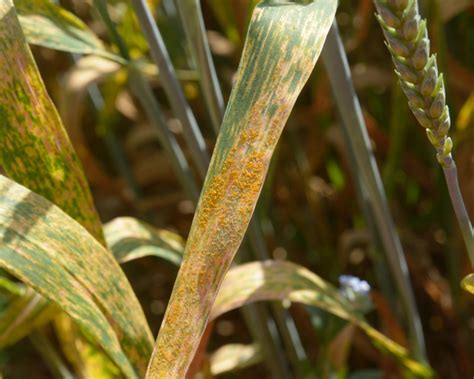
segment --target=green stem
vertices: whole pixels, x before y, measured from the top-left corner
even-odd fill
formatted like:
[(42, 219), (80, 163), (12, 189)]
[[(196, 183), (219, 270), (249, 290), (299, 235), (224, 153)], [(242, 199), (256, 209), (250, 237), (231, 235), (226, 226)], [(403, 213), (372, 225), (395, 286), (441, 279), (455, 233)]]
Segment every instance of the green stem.
[(462, 234), (466, 247), (471, 263), (471, 265), (474, 269), (474, 231), (462, 197), (461, 191), (460, 190), (456, 166), (453, 159), (452, 164), (443, 168), (443, 170), (451, 200)]
[(209, 163), (209, 157), (206, 145), (191, 109), (185, 98), (183, 91), (178, 81), (170, 58), (159, 30), (155, 22), (148, 6), (145, 0), (132, 0), (133, 7), (140, 22), (141, 27), (148, 42), (152, 58), (159, 70), (161, 83), (170, 102), (171, 107), (183, 126), (184, 137), (190, 149), (194, 161), (197, 167), (201, 177), (205, 177)]
[(399, 292), (403, 306), (406, 312), (412, 344), (412, 349), (418, 357), (426, 359), (426, 351), (423, 332), (420, 319), (410, 281), (407, 265), (400, 240), (395, 228), (388, 205), (375, 159), (373, 155), (361, 109), (356, 92), (353, 87), (350, 69), (336, 23), (334, 22), (328, 35), (322, 57), (326, 67), (331, 85), (339, 110), (348, 145), (353, 152), (357, 169), (355, 174), (361, 178), (364, 188), (368, 191), (370, 202), (368, 203), (372, 211), (381, 241), (384, 247), (389, 267)]
[(51, 343), (46, 336), (43, 331), (38, 330), (30, 333), (30, 338), (33, 344), (55, 378), (62, 379), (74, 379), (75, 377), (71, 372), (58, 352)]
[(179, 12), (191, 52), (196, 63), (200, 82), (208, 111), (209, 111), (214, 131), (217, 135), (223, 118), (225, 107), (215, 67), (213, 63), (205, 28), (201, 8), (198, 0), (177, 0), (175, 2)]

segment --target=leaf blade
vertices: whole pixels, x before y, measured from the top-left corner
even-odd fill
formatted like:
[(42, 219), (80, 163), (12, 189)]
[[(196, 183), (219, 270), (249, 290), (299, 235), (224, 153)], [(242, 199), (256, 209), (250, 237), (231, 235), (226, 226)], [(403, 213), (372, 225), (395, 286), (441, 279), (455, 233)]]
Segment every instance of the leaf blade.
[(307, 5), (262, 3), (254, 11), (237, 76), (195, 216), (183, 260), (147, 373), (147, 377), (184, 377), (205, 327), (210, 309), (219, 286), (241, 242), (251, 217), (264, 180), (273, 151), (294, 103), (316, 62), (335, 13), (337, 2), (330, 0), (319, 0)]
[(430, 368), (411, 358), (407, 350), (373, 328), (365, 321), (363, 314), (354, 309), (348, 301), (343, 298), (333, 286), (303, 267), (289, 262), (279, 261), (267, 261), (243, 264), (229, 270), (222, 285), (211, 313), (211, 320), (224, 313), (249, 303), (266, 300), (288, 300), (318, 307), (341, 318), (351, 322), (363, 330), (372, 340), (378, 348), (387, 353), (397, 360), (399, 364), (412, 373), (422, 377), (431, 377), (433, 374)]
[[(0, 248), (0, 265), (36, 290), (43, 296), (59, 305), (79, 324), (85, 326), (129, 377), (136, 377), (144, 373), (148, 357), (152, 347), (152, 337), (141, 308), (127, 279), (110, 253), (79, 224), (47, 200), (4, 177), (0, 177), (0, 237), (2, 241)], [(89, 319), (94, 319), (100, 327), (101, 334)], [(106, 330), (111, 322), (112, 332)]]
[(184, 241), (177, 235), (171, 232), (154, 228), (152, 226), (131, 217), (120, 217), (111, 221), (104, 225), (104, 230), (107, 244), (117, 261), (123, 264), (132, 260), (148, 256), (153, 256), (164, 259), (178, 266), (181, 264), (182, 258), (184, 251)]
[(35, 45), (57, 50), (73, 53), (82, 54), (93, 54), (117, 61), (123, 61), (120, 57), (106, 50), (101, 40), (89, 29), (85, 23), (73, 14), (48, 0), (15, 0), (15, 4), (23, 31), (29, 43)]

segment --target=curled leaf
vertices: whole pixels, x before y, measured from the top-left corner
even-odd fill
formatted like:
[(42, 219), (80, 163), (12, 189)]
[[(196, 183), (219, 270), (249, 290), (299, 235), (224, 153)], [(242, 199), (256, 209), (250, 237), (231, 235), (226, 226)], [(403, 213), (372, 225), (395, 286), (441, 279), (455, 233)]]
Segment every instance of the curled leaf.
[(30, 44), (42, 46), (48, 48), (74, 53), (99, 55), (112, 60), (123, 62), (120, 57), (106, 50), (101, 40), (76, 16), (49, 0), (14, 0), (15, 4), (23, 31), (27, 39)]
[(406, 349), (383, 335), (368, 324), (361, 313), (330, 284), (303, 267), (289, 262), (277, 261), (267, 261), (243, 264), (229, 270), (222, 285), (211, 313), (211, 318), (213, 319), (226, 312), (253, 302), (267, 300), (288, 300), (318, 307), (341, 318), (351, 322), (363, 330), (380, 350), (391, 356), (405, 369), (411, 373), (426, 378), (432, 377), (433, 373), (430, 368), (412, 358)]
[(178, 266), (181, 264), (184, 247), (184, 241), (177, 235), (169, 231), (157, 229), (145, 223), (130, 217), (121, 217), (113, 220), (106, 224), (104, 228), (107, 244), (118, 262), (123, 263), (146, 256), (155, 256), (166, 260)]

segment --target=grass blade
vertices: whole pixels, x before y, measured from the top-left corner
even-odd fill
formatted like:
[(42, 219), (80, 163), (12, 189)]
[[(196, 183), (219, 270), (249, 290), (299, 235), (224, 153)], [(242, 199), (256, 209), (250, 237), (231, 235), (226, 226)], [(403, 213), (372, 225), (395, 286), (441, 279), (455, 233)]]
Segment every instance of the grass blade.
[(104, 225), (104, 230), (108, 247), (111, 250), (118, 262), (123, 263), (146, 256), (155, 256), (166, 260), (178, 266), (181, 264), (182, 258), (184, 251), (184, 241), (177, 235), (171, 232), (164, 230), (159, 230), (145, 223), (130, 217), (121, 217), (115, 219)]
[(50, 370), (53, 374), (55, 378), (66, 379), (75, 379), (74, 375), (72, 374), (60, 355), (54, 346), (45, 334), (41, 331), (35, 331), (31, 336), (31, 340), (38, 352), (42, 357)]
[(29, 43), (49, 48), (73, 53), (86, 54), (95, 54), (116, 61), (123, 63), (123, 59), (116, 55), (106, 50), (103, 43), (81, 20), (71, 13), (49, 0), (15, 0), (15, 6), (19, 15), (19, 19), (26, 37)]
[[(58, 208), (45, 199), (4, 177), (0, 177), (0, 235), (3, 242), (0, 248), (0, 266), (36, 290), (44, 297), (60, 306), (80, 325), (84, 327), (99, 343), (128, 377), (138, 377), (144, 373), (152, 345), (152, 337), (141, 308), (124, 274), (109, 252), (102, 246), (82, 227)], [(114, 330), (112, 330), (106, 317), (110, 318)], [(120, 335), (121, 347), (117, 335)]]
[(414, 295), (412, 291), (406, 262), (400, 240), (396, 231), (387, 202), (379, 171), (370, 147), (367, 131), (358, 99), (352, 84), (350, 69), (339, 34), (336, 23), (334, 23), (329, 34), (327, 43), (323, 52), (323, 57), (334, 94), (337, 101), (346, 141), (352, 153), (357, 171), (355, 175), (360, 178), (363, 192), (369, 194), (367, 204), (371, 212), (387, 258), (388, 263), (400, 295), (407, 317), (411, 337), (415, 346), (415, 351), (422, 357), (426, 356), (425, 349), (424, 337)]
[(230, 270), (226, 276), (218, 295), (211, 313), (211, 318), (213, 319), (226, 312), (252, 302), (267, 300), (288, 300), (318, 307), (341, 318), (353, 323), (362, 329), (372, 340), (377, 347), (397, 360), (407, 371), (420, 377), (432, 377), (432, 370), (423, 364), (412, 359), (406, 349), (386, 337), (370, 326), (364, 319), (363, 314), (359, 311), (347, 300), (334, 287), (303, 267), (289, 262), (279, 261), (267, 261), (265, 262), (254, 262), (238, 266)]
[(0, 130), (0, 164), (8, 175), (13, 179), (45, 197), (56, 204), (85, 227), (93, 235), (100, 241), (104, 241), (100, 220), (93, 204), (91, 195), (81, 166), (54, 106), (46, 91), (22, 32), (11, 1), (7, 0), (0, 4), (0, 78), (0, 119), (2, 123)]
[(199, 0), (181, 0), (176, 2), (177, 7), (182, 21), (188, 42), (188, 45), (195, 60), (204, 97), (211, 119), (214, 132), (218, 133), (224, 113), (224, 101), (213, 62), (206, 34), (203, 17)]
[(149, 44), (151, 55), (160, 72), (161, 83), (168, 98), (172, 108), (176, 116), (180, 121), (183, 127), (184, 137), (189, 147), (195, 163), (201, 176), (205, 176), (208, 167), (209, 159), (206, 145), (191, 109), (185, 98), (183, 91), (176, 77), (172, 63), (160, 33), (147, 4), (145, 0), (131, 0), (146, 38)]
[[(183, 377), (191, 361), (207, 322), (209, 311), (224, 274), (229, 267), (247, 228), (262, 186), (274, 148), (295, 101), (313, 68), (318, 57), (336, 10), (336, 3), (332, 1), (318, 1), (307, 5), (262, 3), (254, 12), (237, 77), (232, 93), (185, 250), (185, 255), (157, 341), (147, 375), (149, 377)], [(265, 71), (259, 71), (259, 67), (265, 67)], [(180, 320), (179, 326), (174, 322)]]

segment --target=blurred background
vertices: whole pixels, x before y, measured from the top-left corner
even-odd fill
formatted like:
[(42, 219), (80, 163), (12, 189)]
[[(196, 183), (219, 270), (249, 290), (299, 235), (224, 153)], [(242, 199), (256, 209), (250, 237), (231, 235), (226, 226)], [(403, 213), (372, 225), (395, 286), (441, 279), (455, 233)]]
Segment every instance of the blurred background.
[[(460, 289), (459, 281), (469, 272), (469, 262), (452, 210), (441, 170), (423, 129), (416, 122), (398, 85), (371, 0), (340, 0), (337, 18), (370, 138), (394, 220), (403, 245), (425, 333), (429, 361), (440, 378), (471, 378), (474, 372), (474, 298)], [(337, 286), (339, 275), (350, 274), (366, 280), (372, 287), (373, 309), (367, 316), (371, 324), (402, 345), (407, 345), (406, 327), (397, 315), (397, 301), (379, 288), (374, 268), (377, 247), (357, 200), (349, 153), (341, 131), (336, 107), (324, 66), (319, 61), (290, 117), (275, 154), (256, 212), (270, 256), (299, 263)], [(127, 71), (111, 62), (96, 58), (78, 64), (78, 56), (39, 47), (32, 49), (50, 95), (57, 106), (87, 175), (101, 219), (105, 222), (119, 216), (133, 216), (187, 237), (195, 207), (181, 186), (168, 157), (137, 98), (127, 88)], [(474, 215), (474, 2), (468, 0), (426, 0), (421, 2), (423, 16), (427, 18), (433, 53), (437, 53), (440, 71), (444, 72), (452, 123), (452, 133), (462, 192), (472, 220)], [(224, 97), (228, 99), (239, 60), (251, 11), (257, 0), (202, 0), (202, 7), (209, 43)], [(155, 0), (150, 3), (188, 101), (191, 105), (210, 151), (215, 143), (215, 137), (181, 19), (174, 0)], [(124, 268), (140, 300), (155, 336), (159, 328), (177, 271), (172, 264), (149, 257), (126, 264)], [(335, 353), (346, 341), (328, 325), (327, 315), (293, 303), (289, 308), (311, 366), (321, 369), (327, 359), (337, 360)], [(353, 330), (348, 355), (339, 365), (342, 371), (366, 373), (364, 378), (401, 377), (389, 359), (385, 360), (361, 331)], [(25, 340), (0, 354), (4, 378), (51, 378), (29, 341)], [(108, 1), (110, 15), (135, 58), (146, 56), (149, 49), (128, 1)], [(233, 311), (219, 318), (214, 324), (208, 348), (209, 353), (228, 343), (253, 343), (252, 339), (239, 311)], [(91, 3), (78, 0), (61, 0), (61, 5), (79, 17), (102, 39), (115, 48)], [(171, 110), (156, 73), (150, 68), (149, 79), (170, 129), (187, 153), (180, 123)], [(271, 378), (263, 362), (223, 376), (223, 378)], [(25, 354), (31, 364), (25, 366)]]

